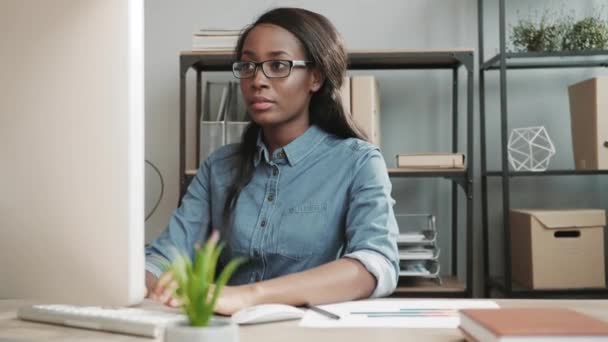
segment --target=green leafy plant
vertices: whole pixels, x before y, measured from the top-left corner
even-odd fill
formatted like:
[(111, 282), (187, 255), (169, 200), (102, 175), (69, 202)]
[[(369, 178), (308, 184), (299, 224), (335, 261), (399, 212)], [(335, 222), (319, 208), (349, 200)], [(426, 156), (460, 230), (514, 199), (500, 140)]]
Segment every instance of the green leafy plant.
[(216, 269), (219, 258), (224, 246), (224, 243), (217, 243), (218, 239), (218, 235), (215, 231), (202, 248), (197, 248), (194, 258), (194, 262), (192, 262), (189, 256), (181, 254), (177, 255), (170, 267), (174, 278), (178, 286), (174, 293), (174, 297), (182, 302), (182, 308), (189, 320), (191, 326), (207, 326), (213, 314), (214, 309), (222, 289), (226, 284), (234, 272), (244, 260), (241, 258), (231, 260), (224, 268), (217, 279), (215, 279)]
[(539, 21), (528, 19), (519, 19), (518, 23), (512, 29), (511, 41), (516, 51), (527, 51), (531, 52), (550, 51), (559, 51), (562, 47), (562, 41), (569, 29), (569, 19), (556, 20), (550, 19), (551, 16), (546, 12)]
[(595, 15), (575, 21), (573, 12), (567, 15), (562, 14), (558, 16), (545, 10), (540, 20), (536, 19), (519, 19), (516, 25), (512, 27), (511, 38), (511, 42), (515, 51), (539, 52), (543, 51), (547, 52), (567, 50), (586, 50), (603, 49), (608, 48), (608, 21), (602, 19), (603, 7), (594, 10)]
[(608, 47), (608, 23), (598, 15), (590, 17), (587, 17), (573, 24), (568, 32), (564, 37), (563, 42), (563, 50), (586, 50), (603, 49)]

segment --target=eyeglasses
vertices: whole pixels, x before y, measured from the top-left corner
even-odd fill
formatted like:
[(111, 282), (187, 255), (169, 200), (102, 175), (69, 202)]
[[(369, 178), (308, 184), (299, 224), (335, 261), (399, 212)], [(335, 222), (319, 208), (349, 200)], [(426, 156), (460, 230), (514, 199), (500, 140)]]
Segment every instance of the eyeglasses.
[(265, 76), (270, 79), (275, 78), (284, 78), (290, 75), (292, 68), (297, 67), (305, 67), (312, 62), (301, 60), (267, 60), (262, 62), (244, 61), (238, 61), (233, 63), (232, 68), (233, 73), (236, 78), (241, 79), (251, 78), (255, 76), (258, 68), (260, 66)]

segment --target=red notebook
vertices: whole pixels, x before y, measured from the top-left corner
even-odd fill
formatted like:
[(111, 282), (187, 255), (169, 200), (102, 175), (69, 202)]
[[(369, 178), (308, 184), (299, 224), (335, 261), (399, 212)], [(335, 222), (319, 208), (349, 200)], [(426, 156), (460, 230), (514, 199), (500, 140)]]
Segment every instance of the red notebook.
[(460, 309), (460, 328), (468, 341), (518, 341), (541, 341), (545, 342), (552, 341), (608, 341), (608, 323), (573, 310), (562, 308), (501, 308), (497, 309)]

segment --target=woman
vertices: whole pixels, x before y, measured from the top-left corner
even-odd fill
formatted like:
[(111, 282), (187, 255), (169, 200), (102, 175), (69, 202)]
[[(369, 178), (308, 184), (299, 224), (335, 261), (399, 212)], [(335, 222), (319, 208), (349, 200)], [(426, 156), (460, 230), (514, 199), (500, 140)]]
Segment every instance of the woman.
[(366, 142), (365, 137), (342, 107), (339, 92), (347, 67), (347, 58), (341, 38), (332, 24), (322, 15), (302, 9), (278, 8), (264, 14), (242, 33), (236, 48), (233, 72), (240, 81), (240, 86), (251, 120), (240, 144), (221, 147), (205, 161), (190, 185), (181, 205), (173, 214), (167, 228), (146, 251), (146, 281), (149, 297), (173, 306), (180, 304), (170, 296), (176, 284), (161, 266), (170, 260), (173, 248), (193, 254), (195, 244), (209, 236), (210, 229), (218, 229), (228, 245), (220, 263), (224, 265), (234, 256), (246, 257), (249, 261), (237, 269), (228, 286), (224, 288), (216, 306), (216, 313), (231, 314), (247, 306), (265, 303), (281, 303), (295, 305), (318, 304), (389, 295), (394, 290), (398, 278), (397, 227), (392, 207), (391, 186), (384, 161), (378, 148)]

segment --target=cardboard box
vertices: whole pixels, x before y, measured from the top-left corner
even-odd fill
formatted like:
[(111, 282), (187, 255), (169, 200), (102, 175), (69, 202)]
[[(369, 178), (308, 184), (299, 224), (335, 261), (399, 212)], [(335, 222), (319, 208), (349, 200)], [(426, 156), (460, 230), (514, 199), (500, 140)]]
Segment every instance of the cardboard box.
[(601, 77), (587, 80), (570, 86), (568, 89), (570, 104), (572, 138), (573, 142), (573, 151), (575, 162), (576, 170), (593, 170), (608, 169), (608, 77)]
[(604, 227), (606, 223), (605, 211), (600, 209), (542, 210), (512, 209), (510, 213), (510, 222), (512, 277), (517, 284), (531, 289), (600, 288), (605, 288)]

